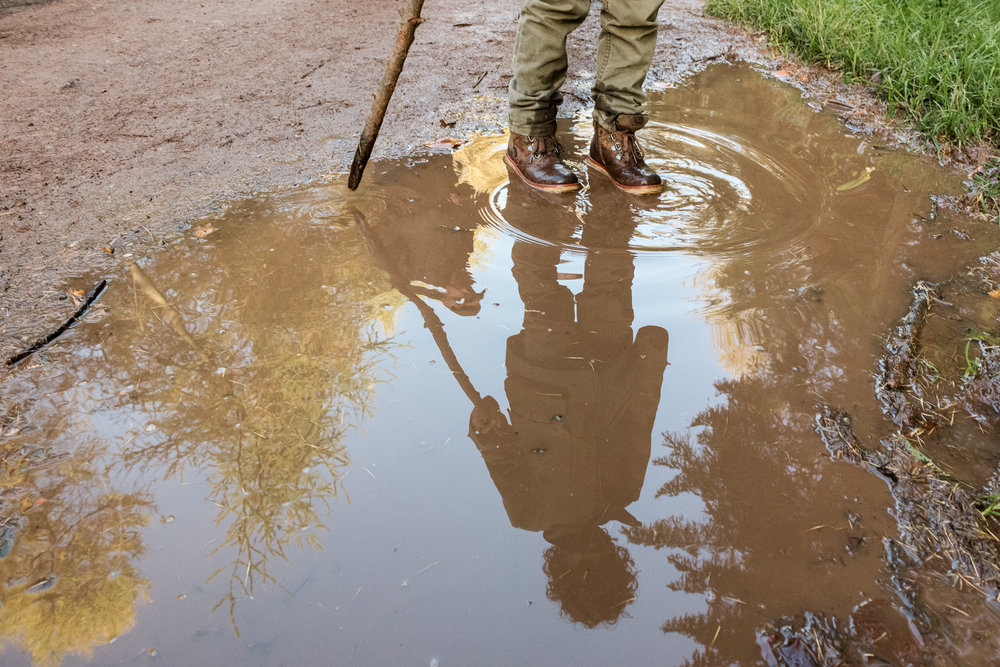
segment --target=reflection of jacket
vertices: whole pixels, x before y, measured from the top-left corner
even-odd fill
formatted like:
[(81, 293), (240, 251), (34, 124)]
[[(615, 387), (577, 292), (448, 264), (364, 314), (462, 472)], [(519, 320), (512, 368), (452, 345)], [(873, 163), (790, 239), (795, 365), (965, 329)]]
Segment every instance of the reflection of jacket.
[(650, 453), (650, 438), (667, 357), (667, 333), (658, 327), (644, 327), (633, 342), (628, 324), (615, 331), (599, 333), (573, 322), (557, 328), (530, 326), (508, 340), (506, 391), (510, 405), (511, 426), (502, 438), (475, 438), (501, 496), (513, 527), (540, 532), (559, 525), (600, 525), (611, 519), (626, 520), (625, 508), (639, 497)]
[(450, 219), (443, 214), (439, 216), (398, 218), (384, 221), (373, 229), (373, 233), (391, 254), (397, 271), (406, 282), (418, 281), (439, 288), (471, 289), (473, 282), (468, 266), (469, 257), (474, 248), (474, 235), (472, 230), (443, 225), (443, 220)]

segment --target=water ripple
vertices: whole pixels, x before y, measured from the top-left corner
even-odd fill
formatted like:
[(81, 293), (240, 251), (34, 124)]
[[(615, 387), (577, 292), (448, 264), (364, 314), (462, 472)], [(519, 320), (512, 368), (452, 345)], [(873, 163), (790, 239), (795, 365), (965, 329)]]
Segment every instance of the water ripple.
[[(480, 212), (487, 225), (521, 241), (559, 246), (571, 252), (599, 249), (583, 239), (582, 224), (607, 217), (610, 209), (616, 216), (629, 216), (634, 228), (624, 248), (635, 254), (674, 251), (705, 253), (740, 253), (762, 245), (788, 246), (803, 238), (817, 225), (825, 208), (823, 200), (829, 190), (805, 155), (768, 137), (758, 139), (717, 131), (705, 125), (675, 122), (653, 122), (640, 134), (648, 163), (665, 178), (665, 188), (659, 197), (637, 197), (618, 192), (606, 179), (581, 163), (569, 162), (584, 178), (584, 188), (575, 196), (554, 197), (526, 192), (523, 186), (503, 181), (483, 201)], [(525, 197), (532, 197), (555, 218), (563, 214), (544, 205), (543, 198), (558, 204), (579, 224), (540, 224), (535, 215), (526, 215)], [(579, 145), (574, 152), (584, 154), (590, 126), (581, 121), (575, 129)], [(713, 121), (711, 116), (694, 120)], [(511, 206), (515, 198), (521, 205)]]

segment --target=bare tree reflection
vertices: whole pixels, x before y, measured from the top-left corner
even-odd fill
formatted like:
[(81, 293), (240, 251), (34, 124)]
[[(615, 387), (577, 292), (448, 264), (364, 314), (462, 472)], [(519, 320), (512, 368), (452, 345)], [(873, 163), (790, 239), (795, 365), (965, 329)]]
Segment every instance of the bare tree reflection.
[[(166, 254), (144, 270), (148, 276), (134, 291), (134, 324), (106, 343), (104, 352), (118, 369), (120, 384), (132, 387), (124, 401), (140, 408), (156, 428), (155, 434), (126, 445), (122, 458), (126, 469), (165, 470), (165, 475), (183, 478), (192, 472), (209, 483), (209, 500), (218, 507), (217, 523), (226, 535), (214, 552), (230, 561), (208, 577), (228, 576), (228, 592), (220, 601), (233, 616), (236, 602), (263, 583), (276, 584), (268, 566), (277, 558), (288, 560), (290, 547), (323, 548), (319, 534), (332, 500), (344, 494), (340, 476), (350, 461), (341, 438), (369, 412), (379, 356), (389, 349), (377, 323), (398, 302), (353, 233), (282, 226), (283, 212), (250, 206), (233, 210), (213, 237), (215, 262), (203, 266), (200, 252)], [(171, 301), (169, 318), (151, 292)]]
[[(882, 507), (890, 501), (883, 484), (844, 464), (831, 463), (815, 431), (815, 418), (822, 404), (848, 406), (876, 429), (878, 417), (872, 396), (871, 376), (879, 335), (889, 314), (906, 303), (906, 274), (919, 251), (904, 241), (913, 211), (928, 204), (898, 187), (887, 198), (885, 191), (826, 193), (808, 235), (793, 242), (765, 242), (733, 252), (705, 253), (712, 265), (695, 281), (708, 305), (701, 311), (712, 328), (717, 352), (730, 377), (716, 382), (713, 403), (696, 414), (686, 431), (664, 434), (665, 453), (652, 463), (675, 475), (659, 489), (658, 495), (700, 504), (700, 512), (675, 515), (623, 530), (631, 543), (659, 548), (678, 574), (669, 589), (700, 596), (704, 610), (667, 618), (662, 630), (691, 637), (701, 646), (687, 665), (739, 664), (759, 658), (753, 634), (774, 619), (814, 612), (847, 622), (853, 608), (869, 599), (892, 596), (880, 539), (894, 533)], [(827, 155), (816, 169), (832, 183), (864, 168), (865, 155), (832, 167)], [(849, 251), (842, 248), (839, 224), (860, 218), (889, 222), (857, 230)], [(717, 245), (714, 229), (705, 229), (705, 246)], [(830, 156), (850, 155), (836, 145)], [(857, 502), (858, 488), (872, 495)]]
[(43, 446), (31, 432), (0, 441), (0, 517), (0, 636), (3, 646), (16, 645), (30, 654), (35, 665), (57, 665), (69, 654), (89, 656), (95, 648), (130, 630), (135, 622), (135, 602), (145, 597), (149, 582), (135, 568), (135, 561), (146, 552), (141, 533), (153, 508), (150, 496), (141, 490), (125, 493), (111, 487), (100, 460), (105, 448), (96, 442), (78, 442), (71, 453), (50, 443), (70, 441), (68, 419), (48, 420), (30, 411), (20, 417), (30, 423), (40, 418), (35, 435), (53, 439)]

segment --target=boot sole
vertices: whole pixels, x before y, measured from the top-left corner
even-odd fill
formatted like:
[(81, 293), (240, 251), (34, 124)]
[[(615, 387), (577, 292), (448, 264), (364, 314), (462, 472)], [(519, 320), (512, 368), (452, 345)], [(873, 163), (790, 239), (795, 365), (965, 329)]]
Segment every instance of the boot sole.
[(560, 184), (545, 184), (533, 182), (524, 176), (524, 175), (512, 160), (505, 154), (503, 158), (505, 164), (512, 169), (523, 182), (530, 187), (546, 192), (555, 193), (560, 193), (576, 191), (580, 188), (580, 183)]
[(661, 192), (663, 188), (663, 184), (651, 185), (629, 186), (617, 182), (604, 167), (589, 155), (586, 158), (586, 162), (603, 174), (618, 188), (623, 191), (628, 193), (641, 195), (646, 194), (656, 194)]

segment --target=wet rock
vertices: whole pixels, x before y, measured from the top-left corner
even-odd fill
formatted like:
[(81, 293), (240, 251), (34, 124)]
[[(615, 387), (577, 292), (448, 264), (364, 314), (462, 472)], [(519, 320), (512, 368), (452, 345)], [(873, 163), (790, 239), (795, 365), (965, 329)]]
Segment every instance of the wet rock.
[(845, 634), (838, 626), (837, 621), (807, 612), (802, 617), (781, 619), (778, 623), (758, 632), (757, 639), (763, 661), (770, 667), (836, 667), (850, 664), (846, 659), (844, 647)]
[(885, 600), (872, 600), (859, 605), (850, 616), (849, 630), (860, 650), (866, 664), (919, 665), (925, 664), (924, 653), (924, 642), (914, 624)]
[(885, 346), (887, 353), (879, 360), (878, 396), (890, 416), (896, 424), (902, 426), (912, 421), (915, 411), (906, 393), (913, 389), (913, 385), (918, 369), (918, 354), (920, 337), (930, 304), (936, 295), (936, 286), (921, 281), (913, 289), (913, 299), (909, 309), (898, 326), (891, 331)]
[(837, 619), (807, 612), (800, 617), (782, 619), (758, 632), (757, 641), (764, 662), (773, 667), (830, 667), (844, 665), (892, 665), (916, 667), (928, 664), (923, 639), (911, 620), (886, 600), (871, 600), (857, 606), (846, 623), (840, 623)]

